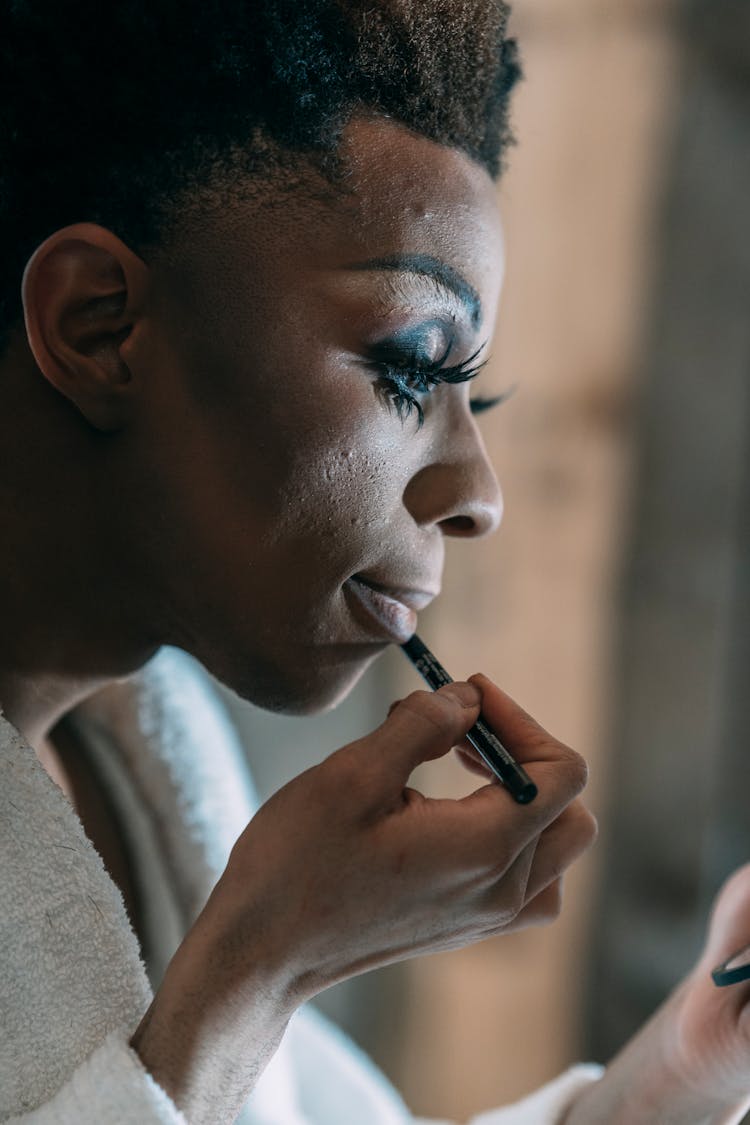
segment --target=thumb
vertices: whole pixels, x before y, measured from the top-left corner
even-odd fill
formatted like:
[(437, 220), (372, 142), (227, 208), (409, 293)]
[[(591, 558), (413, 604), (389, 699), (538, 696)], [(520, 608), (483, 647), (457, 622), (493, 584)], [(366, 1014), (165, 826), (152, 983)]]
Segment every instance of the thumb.
[(711, 915), (706, 943), (701, 960), (714, 968), (737, 954), (742, 963), (750, 962), (750, 863), (736, 870), (725, 883), (715, 899)]
[(477, 687), (467, 683), (452, 683), (440, 688), (437, 692), (417, 691), (397, 703), (390, 711), (387, 720), (369, 736), (376, 742), (380, 756), (392, 766), (397, 765), (400, 785), (405, 784), (414, 768), (421, 763), (444, 755), (454, 746), (460, 743), (478, 717), (481, 695)]

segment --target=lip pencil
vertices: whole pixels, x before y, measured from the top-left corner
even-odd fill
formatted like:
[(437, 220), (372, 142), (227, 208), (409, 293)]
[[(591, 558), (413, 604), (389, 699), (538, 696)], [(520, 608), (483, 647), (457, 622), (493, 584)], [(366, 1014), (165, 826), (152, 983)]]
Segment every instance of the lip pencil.
[[(538, 790), (534, 783), (506, 749), (480, 716), (465, 736), (467, 740), (476, 750), (487, 765), (519, 804), (527, 804), (536, 797)], [(433, 690), (453, 682), (451, 677), (415, 633), (410, 640), (400, 646), (421, 676)]]

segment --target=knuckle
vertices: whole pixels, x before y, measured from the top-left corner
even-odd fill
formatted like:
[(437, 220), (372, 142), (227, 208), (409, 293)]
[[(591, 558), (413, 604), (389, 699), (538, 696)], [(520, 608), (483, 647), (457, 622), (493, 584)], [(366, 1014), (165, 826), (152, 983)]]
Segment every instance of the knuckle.
[(497, 874), (492, 878), (488, 877), (482, 881), (479, 899), (481, 903), (481, 916), (484, 924), (493, 925), (501, 921), (504, 926), (510, 924), (526, 905), (527, 895), (527, 876), (518, 871)]
[(512, 900), (512, 915), (514, 919), (522, 912), (527, 902), (527, 896), (526, 885), (522, 887), (519, 886), (516, 890)]
[(598, 834), (598, 823), (596, 818), (586, 806), (578, 799), (574, 804), (572, 808), (573, 815), (575, 819), (575, 834), (582, 847), (588, 847), (594, 842)]
[(488, 900), (479, 914), (484, 935), (489, 936), (499, 933), (511, 926), (522, 910), (524, 905), (522, 897), (511, 899), (505, 896), (500, 900), (497, 895)]
[[(592, 844), (596, 838), (598, 826), (596, 819), (580, 800), (575, 800), (563, 810), (558, 819), (544, 833), (553, 832), (561, 849), (561, 859), (558, 874)], [(558, 828), (562, 829), (561, 835)]]
[(519, 926), (524, 926), (547, 924), (555, 921), (561, 915), (563, 903), (563, 885), (561, 877), (557, 877), (542, 890), (528, 903), (518, 919)]
[(387, 717), (389, 718), (393, 712), (403, 701), (401, 699), (395, 700), (389, 705), (387, 713)]
[(576, 751), (567, 746), (561, 745), (560, 760), (565, 767), (566, 773), (575, 792), (581, 792), (587, 785), (589, 774), (589, 768), (586, 759)]
[(569, 840), (564, 842), (562, 846), (558, 846), (551, 854), (546, 854), (543, 862), (538, 869), (545, 882), (559, 880), (575, 859), (580, 849)]
[(583, 832), (586, 846), (590, 846), (598, 839), (599, 829), (597, 818), (587, 809), (583, 807), (585, 815)]
[(453, 736), (459, 727), (464, 709), (458, 700), (450, 694), (440, 692), (436, 693), (418, 690), (406, 697), (399, 706), (414, 713), (424, 722), (434, 728), (436, 733), (441, 736)]
[(589, 837), (597, 830), (597, 820), (580, 798), (575, 798), (561, 814), (561, 818), (570, 824), (573, 834)]
[(558, 876), (549, 887), (543, 893), (543, 917), (552, 922), (559, 917), (562, 910), (563, 902), (562, 879)]

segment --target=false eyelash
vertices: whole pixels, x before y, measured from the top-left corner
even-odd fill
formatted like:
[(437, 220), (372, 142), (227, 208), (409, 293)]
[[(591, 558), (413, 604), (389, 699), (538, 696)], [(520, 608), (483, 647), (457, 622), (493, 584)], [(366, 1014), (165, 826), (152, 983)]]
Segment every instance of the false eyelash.
[[(415, 410), (417, 415), (417, 430), (424, 424), (424, 411), (416, 393), (428, 393), (441, 383), (456, 384), (468, 381), (476, 376), (488, 360), (473, 363), (483, 348), (483, 343), (473, 354), (460, 364), (444, 367), (444, 361), (450, 349), (450, 344), (443, 356), (432, 364), (408, 367), (382, 361), (376, 363), (380, 374), (379, 386), (390, 406), (394, 407), (399, 418), (402, 422)], [(502, 402), (507, 395), (502, 395), (491, 399), (481, 398), (473, 399), (471, 405), (472, 413), (480, 413)]]

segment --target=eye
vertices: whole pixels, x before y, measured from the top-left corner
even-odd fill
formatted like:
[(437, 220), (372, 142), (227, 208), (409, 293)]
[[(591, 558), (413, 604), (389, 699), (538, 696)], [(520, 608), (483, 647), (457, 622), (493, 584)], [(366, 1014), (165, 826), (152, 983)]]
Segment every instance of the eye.
[(505, 403), (510, 398), (514, 395), (517, 389), (517, 384), (514, 384), (505, 391), (498, 395), (490, 397), (476, 396), (470, 400), (470, 410), (473, 415), (478, 415)]
[(401, 421), (405, 420), (415, 411), (418, 420), (417, 428), (421, 428), (424, 421), (424, 411), (418, 396), (428, 395), (437, 384), (422, 369), (398, 366), (391, 364), (379, 364), (379, 377), (376, 383), (376, 387), (390, 408), (394, 409)]
[[(413, 356), (405, 356), (401, 363), (393, 353), (389, 357), (374, 361), (372, 365), (378, 373), (377, 387), (390, 408), (394, 409), (399, 418), (403, 421), (413, 413), (417, 415), (417, 430), (424, 424), (424, 410), (419, 396), (426, 396), (442, 383), (455, 384), (465, 382), (475, 377), (488, 361), (475, 362), (484, 347), (484, 343), (462, 363), (454, 365), (446, 365), (446, 359), (453, 344), (449, 344), (443, 355), (434, 361), (421, 360)], [(470, 407), (473, 414), (479, 414), (498, 404), (508, 395), (492, 398), (479, 397), (471, 400)]]

